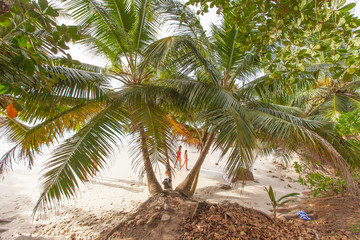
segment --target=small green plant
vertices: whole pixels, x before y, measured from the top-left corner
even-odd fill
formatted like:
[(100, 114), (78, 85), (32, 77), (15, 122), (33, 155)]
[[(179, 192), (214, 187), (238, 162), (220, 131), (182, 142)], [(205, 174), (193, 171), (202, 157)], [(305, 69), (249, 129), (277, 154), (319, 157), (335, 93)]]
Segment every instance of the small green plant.
[(304, 170), (301, 165), (297, 162), (294, 162), (294, 166), (295, 170), (299, 175), (299, 177), (298, 182), (302, 185), (310, 187), (313, 192), (313, 196), (316, 197), (321, 193), (327, 192), (342, 193), (346, 188), (346, 182), (343, 178), (339, 177), (334, 177), (326, 176), (323, 174), (319, 172), (309, 172), (305, 174), (304, 174), (308, 169)]
[(300, 194), (298, 193), (291, 193), (283, 196), (277, 200), (276, 199), (276, 193), (274, 193), (274, 192), (271, 185), (270, 184), (269, 188), (265, 187), (265, 191), (266, 190), (271, 201), (272, 207), (273, 207), (274, 219), (276, 222), (277, 214), (277, 210), (285, 204), (291, 200), (291, 199), (286, 200), (287, 198), (294, 197)]

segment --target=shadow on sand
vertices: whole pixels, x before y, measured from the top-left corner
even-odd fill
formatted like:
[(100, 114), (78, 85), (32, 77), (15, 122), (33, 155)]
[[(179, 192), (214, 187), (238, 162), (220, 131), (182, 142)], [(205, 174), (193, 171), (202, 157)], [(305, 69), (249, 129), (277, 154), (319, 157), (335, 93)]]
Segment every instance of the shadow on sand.
[[(133, 183), (130, 184), (134, 186), (126, 186), (119, 184), (114, 183), (114, 181), (97, 181), (93, 183), (96, 184), (101, 185), (113, 188), (120, 188), (125, 190), (128, 191), (135, 193), (139, 193), (144, 191), (143, 187), (141, 186), (135, 185), (135, 183), (131, 182)], [(130, 182), (132, 181), (126, 181), (126, 179), (124, 182)], [(119, 180), (118, 182), (122, 182), (122, 181)]]

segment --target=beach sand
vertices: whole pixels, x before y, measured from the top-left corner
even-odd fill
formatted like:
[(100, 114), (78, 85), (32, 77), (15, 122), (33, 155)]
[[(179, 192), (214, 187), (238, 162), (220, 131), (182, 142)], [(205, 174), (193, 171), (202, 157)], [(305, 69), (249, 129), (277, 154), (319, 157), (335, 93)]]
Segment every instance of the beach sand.
[[(34, 169), (30, 170), (22, 165), (15, 165), (13, 171), (5, 174), (0, 182), (0, 239), (22, 239), (21, 236), (32, 236), (38, 239), (48, 239), (61, 240), (76, 237), (76, 239), (95, 239), (101, 232), (117, 225), (126, 213), (134, 210), (149, 197), (146, 185), (138, 177), (131, 167), (131, 161), (126, 146), (121, 146), (109, 159), (109, 167), (88, 182), (81, 185), (77, 197), (64, 201), (56, 211), (52, 211), (46, 218), (37, 216), (33, 219), (32, 212), (40, 192), (39, 173), (42, 169), (42, 164), (47, 158), (49, 154), (39, 157)], [(264, 187), (272, 186), (278, 197), (291, 192), (303, 192), (308, 190), (297, 182), (298, 177), (291, 165), (284, 167), (271, 157), (256, 159), (253, 167), (254, 181), (246, 181), (244, 185), (240, 182), (229, 190), (220, 189), (220, 184), (226, 184), (223, 171), (224, 162), (219, 161), (219, 152), (213, 152), (208, 155), (200, 174), (198, 186), (194, 198), (217, 203), (225, 200), (239, 203), (244, 206), (256, 209), (270, 214), (271, 208), (267, 194), (264, 190)], [(176, 172), (173, 186), (177, 186), (186, 176), (187, 172), (184, 167), (181, 171)], [(189, 162), (190, 169), (199, 155), (194, 149), (188, 148)], [(158, 173), (159, 180), (165, 177), (162, 168)], [(1, 149), (2, 154), (8, 146), (2, 144)]]

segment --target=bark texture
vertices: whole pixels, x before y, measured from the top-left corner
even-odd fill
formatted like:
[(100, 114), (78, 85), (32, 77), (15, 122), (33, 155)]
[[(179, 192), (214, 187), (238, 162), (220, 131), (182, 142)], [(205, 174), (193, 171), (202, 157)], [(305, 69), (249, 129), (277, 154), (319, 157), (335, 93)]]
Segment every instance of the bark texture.
[(171, 188), (172, 189), (173, 189), (172, 182), (172, 175), (171, 171), (172, 171), (170, 163), (170, 161), (168, 153), (168, 149), (167, 148), (165, 153), (166, 155), (166, 171), (169, 172), (169, 176), (171, 180), (171, 183), (169, 184)]
[(142, 126), (140, 126), (139, 129), (140, 135), (141, 147), (143, 158), (146, 175), (147, 179), (148, 187), (149, 192), (151, 196), (155, 195), (159, 193), (163, 192), (163, 190), (160, 184), (157, 179), (152, 166), (149, 153), (147, 148), (146, 141), (146, 136), (144, 130)]

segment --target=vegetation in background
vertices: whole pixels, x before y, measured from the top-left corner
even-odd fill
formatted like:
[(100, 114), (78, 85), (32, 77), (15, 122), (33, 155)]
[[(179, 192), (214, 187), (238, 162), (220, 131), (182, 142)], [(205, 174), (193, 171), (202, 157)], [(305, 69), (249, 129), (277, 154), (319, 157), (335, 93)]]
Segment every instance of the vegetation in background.
[[(176, 189), (189, 197), (194, 194), (197, 184), (197, 180), (201, 166), (211, 145), (222, 152), (222, 157), (226, 156), (226, 170), (229, 175), (235, 175), (251, 165), (259, 148), (265, 155), (276, 149), (286, 153), (295, 152), (300, 153), (305, 152), (311, 156), (316, 156), (324, 161), (331, 162), (337, 168), (345, 169), (346, 162), (327, 141), (333, 129), (332, 124), (307, 118), (300, 108), (284, 105), (266, 97), (267, 95), (258, 90), (262, 88), (268, 76), (253, 80), (254, 74), (258, 68), (260, 59), (257, 54), (252, 54), (235, 47), (237, 38), (242, 33), (235, 28), (231, 28), (232, 24), (226, 16), (222, 23), (217, 26), (213, 26), (211, 31), (206, 35), (193, 13), (176, 5), (164, 11), (171, 17), (169, 21), (179, 21), (179, 35), (162, 39), (152, 44), (148, 50), (151, 54), (170, 53), (172, 49), (176, 49), (176, 55), (169, 54), (159, 59), (166, 59), (177, 64), (171, 70), (173, 74), (180, 72), (174, 78), (178, 81), (163, 81), (170, 86), (174, 86), (181, 95), (190, 100), (197, 113), (195, 121), (205, 132), (205, 147), (201, 150), (199, 158), (187, 177)], [(194, 73), (194, 77), (189, 76), (190, 71)], [(328, 136), (323, 133), (328, 130)], [(344, 170), (345, 175), (351, 175)], [(158, 66), (157, 62), (152, 63)], [(265, 145), (266, 150), (262, 151)]]
[(300, 175), (298, 180), (302, 185), (307, 186), (313, 191), (313, 196), (316, 197), (322, 194), (334, 194), (341, 193), (346, 190), (347, 185), (345, 180), (340, 176), (334, 176), (331, 174), (324, 174), (319, 171), (314, 171), (307, 167), (303, 168), (302, 165), (295, 161), (294, 165), (295, 171)]
[[(313, 191), (314, 198), (320, 194), (329, 193), (342, 193), (347, 187), (346, 181), (340, 176), (333, 176), (333, 174), (324, 174), (318, 171), (313, 171), (306, 167), (305, 169), (297, 162), (295, 162), (294, 165), (296, 171), (299, 175), (299, 181), (302, 185), (309, 186)], [(356, 148), (360, 150), (360, 142), (359, 138), (360, 130), (360, 111), (358, 110), (349, 112), (343, 113), (338, 117), (336, 124), (336, 129), (343, 137), (346, 141)], [(360, 176), (358, 168), (355, 166), (352, 174), (355, 181), (360, 186)], [(321, 168), (320, 163), (317, 163), (317, 168)]]
[(30, 88), (36, 89), (45, 88), (49, 91), (54, 84), (60, 79), (64, 79), (66, 77), (59, 72), (50, 71), (56, 63), (65, 65), (71, 62), (71, 56), (64, 51), (69, 49), (67, 44), (73, 40), (79, 40), (78, 31), (77, 27), (73, 26), (58, 25), (55, 19), (61, 12), (56, 6), (47, 2), (47, 0), (35, 1), (26, 0), (22, 1), (16, 0), (10, 11), (0, 16), (0, 39), (1, 43), (0, 68), (0, 92), (4, 98), (4, 94), (10, 94), (14, 97), (20, 94), (27, 94), (26, 91)]
[[(81, 107), (76, 106), (77, 114), (72, 114), (68, 110), (74, 106), (73, 99), (80, 96), (86, 97), (88, 102), (102, 94), (101, 87), (104, 77), (72, 60), (70, 55), (64, 51), (70, 48), (66, 44), (73, 40), (80, 40), (77, 27), (73, 26), (58, 25), (55, 18), (63, 13), (54, 4), (50, 4), (46, 0), (36, 1), (27, 0), (23, 1), (16, 0), (10, 11), (0, 16), (0, 105), (2, 109), (0, 119), (0, 130), (2, 137), (13, 144), (12, 148), (0, 158), (0, 168), (4, 170), (9, 169), (13, 161), (24, 161), (30, 168), (33, 164), (35, 154), (41, 152), (42, 146), (51, 146), (66, 131), (75, 130), (75, 119), (82, 123), (89, 112), (82, 111)], [(78, 81), (80, 77), (83, 81)]]
[(360, 149), (360, 110), (345, 113), (342, 113), (340, 116), (337, 121), (336, 128), (337, 131), (352, 145), (359, 149)]
[(237, 39), (237, 47), (249, 52), (260, 52), (262, 65), (266, 72), (270, 73), (273, 79), (281, 79), (288, 85), (287, 90), (291, 91), (292, 87), (300, 80), (295, 77), (296, 73), (306, 73), (306, 67), (315, 64), (324, 63), (332, 65), (331, 70), (334, 79), (344, 78), (346, 79), (353, 75), (358, 75), (360, 57), (358, 53), (360, 45), (357, 37), (360, 20), (351, 13), (356, 4), (352, 3), (346, 4), (346, 0), (332, 0), (328, 1), (312, 0), (280, 0), (276, 1), (268, 0), (237, 0), (233, 1), (221, 0), (191, 0), (186, 3), (200, 6), (199, 14), (208, 12), (209, 8), (216, 7), (219, 13), (224, 14), (238, 28), (240, 33)]

